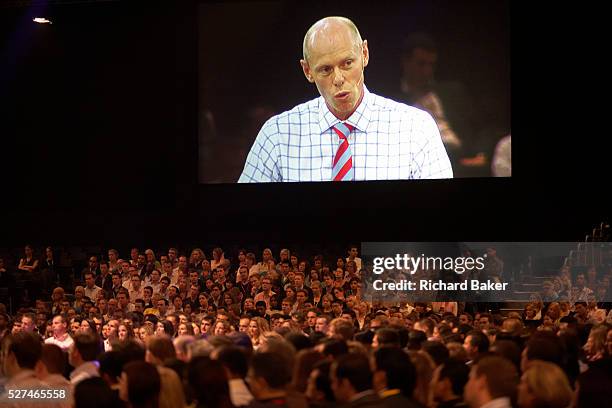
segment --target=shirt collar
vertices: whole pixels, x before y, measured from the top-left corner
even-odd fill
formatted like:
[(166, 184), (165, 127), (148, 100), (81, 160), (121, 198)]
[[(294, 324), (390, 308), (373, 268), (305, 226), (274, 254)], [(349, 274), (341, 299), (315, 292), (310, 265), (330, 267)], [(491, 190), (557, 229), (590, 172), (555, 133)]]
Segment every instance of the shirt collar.
[[(370, 106), (370, 93), (364, 83), (363, 87), (364, 89), (364, 95), (361, 102), (353, 114), (345, 121), (359, 130), (365, 132), (370, 121), (371, 113)], [(319, 99), (319, 124), (321, 133), (325, 132), (337, 124), (343, 122), (332, 113), (327, 106), (322, 95)]]

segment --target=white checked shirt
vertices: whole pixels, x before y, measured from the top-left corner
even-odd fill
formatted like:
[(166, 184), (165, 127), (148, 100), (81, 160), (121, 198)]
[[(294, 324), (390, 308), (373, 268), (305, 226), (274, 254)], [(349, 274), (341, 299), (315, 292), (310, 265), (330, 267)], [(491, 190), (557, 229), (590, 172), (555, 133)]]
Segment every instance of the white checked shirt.
[[(372, 94), (364, 87), (364, 98), (356, 110), (346, 121), (355, 127), (348, 137), (352, 152), (355, 180), (432, 179), (453, 178), (452, 168), (437, 126), (432, 117), (425, 111)], [(339, 138), (331, 127), (341, 122), (329, 110), (322, 96), (271, 118), (263, 125), (247, 157), (243, 172), (238, 182), (287, 182), (332, 181), (332, 161), (339, 146)]]

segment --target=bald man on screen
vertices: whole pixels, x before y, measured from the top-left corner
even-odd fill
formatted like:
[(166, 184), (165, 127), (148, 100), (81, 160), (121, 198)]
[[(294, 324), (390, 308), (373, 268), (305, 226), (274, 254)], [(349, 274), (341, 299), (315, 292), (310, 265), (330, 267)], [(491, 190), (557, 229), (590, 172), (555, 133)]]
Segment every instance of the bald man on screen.
[(306, 33), (303, 44), (303, 58), (300, 63), (306, 79), (317, 86), (320, 97), (297, 106), (290, 110), (270, 118), (262, 127), (247, 157), (244, 169), (238, 182), (288, 182), (390, 180), (401, 179), (434, 179), (453, 178), (452, 168), (437, 126), (432, 117), (424, 111), (370, 93), (364, 83), (364, 71), (369, 61), (368, 40), (362, 40), (358, 30), (351, 20), (343, 17), (327, 17), (315, 23)]

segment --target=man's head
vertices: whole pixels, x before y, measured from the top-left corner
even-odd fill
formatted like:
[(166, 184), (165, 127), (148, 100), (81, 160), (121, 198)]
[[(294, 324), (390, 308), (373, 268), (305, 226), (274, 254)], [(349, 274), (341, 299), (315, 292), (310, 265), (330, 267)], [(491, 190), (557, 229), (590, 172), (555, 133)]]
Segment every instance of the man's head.
[(260, 352), (253, 355), (247, 377), (253, 395), (256, 399), (261, 398), (272, 391), (284, 390), (284, 387), (291, 381), (291, 367), (288, 365), (285, 357), (279, 353), (265, 352)]
[(88, 289), (89, 288), (93, 288), (95, 283), (93, 274), (91, 273), (85, 273), (84, 275), (85, 283)]
[(417, 90), (422, 90), (428, 86), (433, 79), (435, 67), (437, 60), (437, 50), (436, 45), (432, 38), (428, 35), (423, 33), (415, 33), (408, 36), (404, 43), (402, 58), (402, 73), (404, 78), (410, 87)]
[(373, 383), (375, 391), (379, 392), (385, 389), (399, 389), (404, 396), (411, 398), (415, 387), (417, 378), (416, 369), (407, 353), (398, 348), (382, 348), (374, 353), (375, 368), (373, 378)]
[(22, 331), (27, 332), (34, 332), (36, 328), (35, 319), (35, 315), (32, 313), (26, 313), (22, 316), (21, 320), (22, 324)]
[(67, 323), (63, 316), (59, 315), (55, 315), (52, 321), (52, 324), (54, 336), (59, 337), (63, 335), (67, 332)]
[(310, 83), (314, 83), (332, 113), (341, 120), (347, 119), (357, 107), (363, 96), (364, 70), (369, 60), (369, 54), (366, 40), (362, 41), (359, 31), (352, 21), (343, 17), (327, 17), (318, 21), (310, 27), (305, 36), (303, 44), (303, 58), (300, 62), (305, 76)]
[(515, 394), (519, 380), (517, 370), (513, 363), (506, 359), (498, 356), (487, 356), (478, 361), (471, 369), (464, 391), (464, 400), (472, 407), (480, 407), (494, 399), (498, 398), (507, 397), (512, 399)]
[(470, 369), (465, 363), (454, 360), (448, 360), (435, 369), (431, 383), (434, 399), (439, 402), (443, 402), (462, 397), (464, 388), (469, 378)]
[(464, 343), (464, 347), (467, 353), (468, 357), (473, 360), (480, 354), (487, 352), (489, 347), (489, 339), (485, 334), (480, 331), (476, 330), (469, 332), (465, 339)]
[(71, 347), (68, 354), (69, 362), (72, 366), (77, 367), (86, 362), (95, 360), (101, 350), (99, 339), (95, 334), (82, 332), (75, 335), (74, 339), (74, 343)]
[(10, 378), (25, 369), (34, 369), (42, 354), (42, 346), (38, 337), (32, 333), (23, 332), (9, 335), (2, 343), (1, 357), (2, 365), (2, 372)]
[(357, 394), (372, 388), (372, 373), (369, 360), (365, 355), (357, 353), (350, 353), (339, 357), (332, 365), (330, 370), (331, 386), (337, 401), (341, 403), (347, 403)]

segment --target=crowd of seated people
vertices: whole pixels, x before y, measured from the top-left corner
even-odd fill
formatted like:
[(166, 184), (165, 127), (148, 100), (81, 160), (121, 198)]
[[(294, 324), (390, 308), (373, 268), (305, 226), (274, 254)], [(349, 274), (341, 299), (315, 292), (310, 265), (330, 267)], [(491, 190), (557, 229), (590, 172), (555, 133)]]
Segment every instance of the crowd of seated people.
[[(15, 402), (4, 399), (8, 390), (32, 387), (67, 390), (67, 399), (55, 401), (56, 406), (95, 407), (234, 407), (324, 407), (328, 406), (373, 407), (592, 407), (612, 398), (612, 313), (600, 285), (609, 284), (609, 276), (590, 271), (572, 279), (564, 267), (521, 312), (492, 313), (465, 302), (372, 302), (363, 295), (363, 263), (355, 246), (342, 256), (328, 260), (318, 254), (310, 259), (282, 249), (277, 260), (269, 248), (259, 257), (242, 249), (232, 258), (216, 247), (209, 258), (198, 248), (185, 255), (173, 247), (158, 260), (153, 250), (132, 250), (129, 258), (121, 259), (117, 250), (108, 250), (108, 259), (92, 255), (73, 288), (59, 286), (9, 315), (5, 304), (0, 303), (0, 332), (1, 404)], [(33, 273), (36, 268), (32, 259), (19, 262), (18, 273)]]

